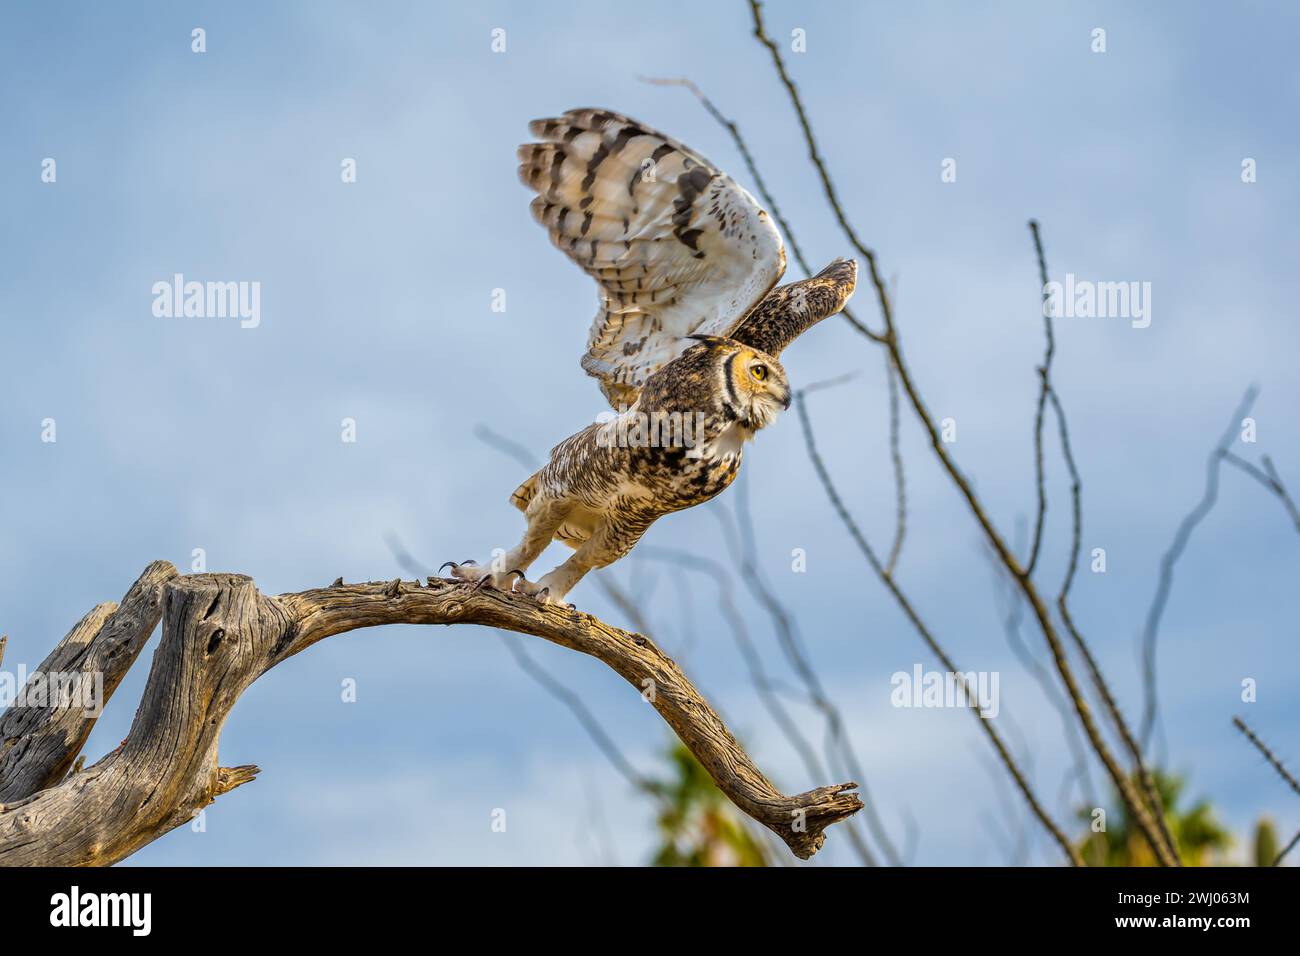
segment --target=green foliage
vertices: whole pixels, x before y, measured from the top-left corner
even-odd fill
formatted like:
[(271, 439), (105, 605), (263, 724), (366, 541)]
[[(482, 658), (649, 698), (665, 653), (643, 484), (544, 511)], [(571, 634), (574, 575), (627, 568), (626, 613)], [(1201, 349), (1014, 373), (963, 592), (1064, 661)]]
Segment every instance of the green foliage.
[(1256, 826), (1253, 841), (1253, 865), (1259, 867), (1271, 867), (1281, 851), (1281, 846), (1275, 825), (1270, 819), (1265, 817), (1260, 819)]
[(684, 745), (675, 740), (665, 755), (670, 765), (670, 778), (655, 783), (653, 789), (662, 801), (657, 823), (662, 842), (652, 861), (657, 866), (768, 866), (766, 851), (747, 829), (739, 814), (715, 785), (707, 772)]
[[(1220, 862), (1223, 855), (1233, 842), (1231, 833), (1216, 819), (1214, 810), (1208, 800), (1202, 799), (1184, 809), (1180, 804), (1186, 783), (1185, 778), (1156, 769), (1151, 772), (1165, 811), (1165, 819), (1180, 856), (1187, 866), (1205, 866)], [(1079, 850), (1088, 866), (1156, 866), (1157, 861), (1140, 830), (1128, 819), (1121, 801), (1115, 796), (1118, 806), (1107, 810), (1107, 829), (1103, 832), (1092, 832), (1079, 843)], [(1079, 819), (1092, 823), (1092, 809), (1085, 808), (1079, 811)], [(1140, 790), (1140, 782), (1134, 778), (1134, 787)]]

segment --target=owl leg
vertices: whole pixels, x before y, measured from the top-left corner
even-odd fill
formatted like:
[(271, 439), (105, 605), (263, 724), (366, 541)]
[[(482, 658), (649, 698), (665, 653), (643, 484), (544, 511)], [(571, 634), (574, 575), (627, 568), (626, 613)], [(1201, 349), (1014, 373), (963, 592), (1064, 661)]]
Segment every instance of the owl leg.
[(504, 555), (499, 552), (484, 566), (470, 560), (460, 563), (449, 562), (454, 579), (502, 590), (510, 590), (515, 577), (523, 579), (524, 573), (549, 544), (556, 530), (562, 523), (570, 509), (564, 502), (547, 499), (534, 498), (525, 513), (528, 524), (520, 543)]
[(592, 569), (605, 567), (627, 554), (635, 545), (654, 518), (649, 515), (633, 514), (606, 521), (595, 528), (589, 539), (580, 546), (570, 558), (535, 583), (522, 579), (515, 584), (516, 589), (536, 597), (545, 603), (561, 603), (570, 590)]
[(577, 552), (560, 565), (534, 583), (522, 578), (515, 585), (515, 589), (521, 593), (534, 597), (540, 602), (548, 604), (564, 604), (564, 596), (595, 566), (581, 556), (585, 543)]

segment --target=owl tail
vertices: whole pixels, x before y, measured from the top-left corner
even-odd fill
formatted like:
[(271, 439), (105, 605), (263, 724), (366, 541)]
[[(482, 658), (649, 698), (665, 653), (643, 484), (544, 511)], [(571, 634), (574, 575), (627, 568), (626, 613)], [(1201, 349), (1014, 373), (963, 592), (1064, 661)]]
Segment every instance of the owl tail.
[(857, 274), (857, 262), (851, 259), (837, 258), (816, 275), (808, 279), (775, 287), (736, 326), (730, 337), (775, 357), (802, 333), (822, 320), (839, 312), (845, 305), (855, 289)]
[(535, 494), (540, 472), (530, 477), (513, 492), (510, 499), (511, 503), (521, 511), (526, 511), (528, 506)]

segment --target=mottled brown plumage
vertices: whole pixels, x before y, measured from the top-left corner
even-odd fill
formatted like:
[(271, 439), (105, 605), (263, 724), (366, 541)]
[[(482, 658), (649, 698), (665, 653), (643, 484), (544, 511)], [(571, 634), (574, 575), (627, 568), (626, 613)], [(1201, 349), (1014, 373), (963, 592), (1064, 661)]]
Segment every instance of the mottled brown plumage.
[[(453, 565), (456, 577), (497, 587), (511, 587), (549, 601), (561, 600), (590, 568), (606, 566), (626, 554), (656, 518), (710, 500), (730, 484), (739, 469), (744, 443), (789, 405), (791, 391), (778, 355), (796, 336), (844, 306), (856, 281), (856, 263), (838, 259), (813, 278), (773, 288), (785, 269), (784, 248), (770, 218), (749, 193), (691, 149), (628, 118), (608, 111), (585, 109), (529, 125), (540, 141), (519, 148), (521, 181), (537, 192), (531, 208), (555, 244), (596, 280), (601, 301), (581, 366), (596, 379), (617, 413), (584, 429), (553, 448), (548, 464), (517, 489), (510, 500), (525, 513), (529, 526), (519, 546), (488, 565)], [(574, 555), (535, 584), (523, 579), (528, 567), (555, 538), (576, 549)]]

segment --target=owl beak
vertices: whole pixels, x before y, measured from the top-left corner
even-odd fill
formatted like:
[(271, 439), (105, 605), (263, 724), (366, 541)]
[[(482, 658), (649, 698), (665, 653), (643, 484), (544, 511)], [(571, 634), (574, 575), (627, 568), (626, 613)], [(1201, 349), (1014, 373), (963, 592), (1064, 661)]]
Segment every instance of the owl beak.
[(788, 410), (791, 404), (792, 398), (791, 392), (787, 389), (782, 398), (782, 405), (784, 410)]

